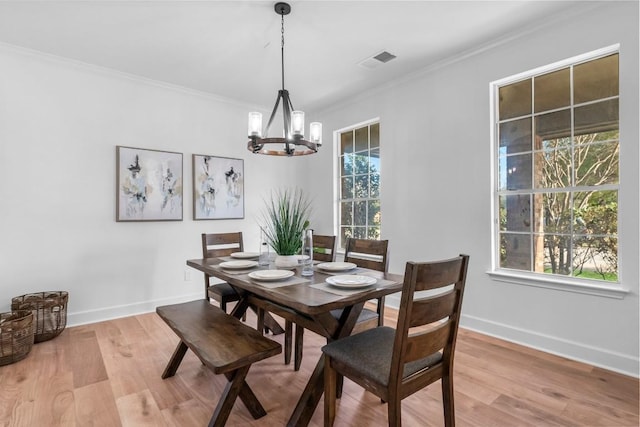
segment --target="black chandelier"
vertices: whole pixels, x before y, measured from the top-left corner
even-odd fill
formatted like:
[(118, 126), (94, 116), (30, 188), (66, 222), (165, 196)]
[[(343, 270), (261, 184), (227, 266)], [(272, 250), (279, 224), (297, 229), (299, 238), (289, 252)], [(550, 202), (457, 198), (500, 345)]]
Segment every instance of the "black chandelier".
[[(282, 89), (278, 91), (278, 95), (268, 123), (263, 132), (262, 127), (262, 114), (258, 112), (250, 112), (248, 116), (248, 150), (258, 154), (285, 156), (296, 156), (312, 154), (317, 152), (322, 143), (322, 123), (314, 122), (310, 124), (309, 139), (304, 138), (304, 112), (294, 109), (289, 96), (289, 92), (285, 89), (284, 80), (284, 15), (289, 15), (292, 6), (283, 2), (279, 2), (274, 5), (275, 12), (281, 16), (281, 51)], [(268, 132), (282, 100), (283, 127), (284, 137), (268, 137)]]

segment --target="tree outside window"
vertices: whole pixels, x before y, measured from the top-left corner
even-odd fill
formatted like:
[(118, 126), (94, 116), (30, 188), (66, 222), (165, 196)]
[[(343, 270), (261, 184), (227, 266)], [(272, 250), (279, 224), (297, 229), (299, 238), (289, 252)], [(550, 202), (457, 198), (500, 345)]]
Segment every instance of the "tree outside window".
[(379, 123), (374, 123), (341, 132), (339, 138), (339, 187), (340, 191), (339, 214), (339, 247), (344, 248), (346, 244), (346, 239), (350, 237), (366, 239), (379, 239), (381, 222), (380, 201), (380, 154)]
[(497, 88), (496, 145), (498, 176), (496, 189), (497, 253), (499, 268), (618, 282), (618, 189), (619, 183), (618, 52), (526, 78)]

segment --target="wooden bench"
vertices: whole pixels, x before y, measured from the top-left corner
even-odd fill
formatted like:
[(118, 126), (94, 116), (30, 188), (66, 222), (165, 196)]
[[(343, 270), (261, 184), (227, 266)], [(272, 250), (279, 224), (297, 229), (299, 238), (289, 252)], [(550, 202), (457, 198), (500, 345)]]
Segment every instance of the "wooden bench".
[(185, 303), (157, 307), (156, 312), (179, 337), (180, 341), (162, 375), (163, 379), (174, 376), (187, 350), (191, 349), (202, 362), (206, 366), (216, 374), (224, 374), (229, 381), (218, 403), (208, 426), (224, 426), (238, 395), (255, 420), (267, 414), (245, 380), (251, 364), (280, 353), (282, 349), (280, 344), (263, 336), (260, 332), (242, 323), (237, 319), (205, 300), (199, 300)]

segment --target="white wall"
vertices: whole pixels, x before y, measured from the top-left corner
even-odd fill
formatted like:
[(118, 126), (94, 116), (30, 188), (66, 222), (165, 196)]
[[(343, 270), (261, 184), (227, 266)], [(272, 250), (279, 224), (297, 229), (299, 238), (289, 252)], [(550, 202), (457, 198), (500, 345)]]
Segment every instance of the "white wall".
[[(573, 9), (574, 14), (525, 35), (425, 71), (411, 79), (363, 95), (352, 102), (324, 112), (321, 119), (326, 130), (335, 130), (375, 117), (381, 119), (382, 216), (382, 237), (390, 239), (390, 270), (402, 274), (405, 261), (437, 259), (467, 252), (471, 257), (464, 307), (463, 326), (637, 376), (639, 339), (638, 292), (638, 217), (638, 157), (638, 2), (612, 2), (595, 9), (587, 2)], [(491, 154), (489, 106), (489, 82), (607, 46), (621, 43), (620, 69), (621, 173), (620, 204), (620, 277), (631, 292), (621, 300), (493, 281), (486, 273), (491, 267)], [(308, 184), (318, 196), (320, 205), (333, 203), (333, 187), (329, 179), (310, 179)], [(325, 150), (317, 163), (309, 163), (307, 177), (323, 177), (334, 162), (330, 152)], [(319, 227), (331, 229), (333, 220), (325, 217)]]
[[(203, 232), (243, 230), (248, 248), (257, 246), (257, 216), (264, 194), (284, 182), (301, 182), (314, 200), (313, 228), (325, 234), (334, 231), (330, 210), (333, 205), (331, 131), (375, 117), (381, 118), (383, 236), (391, 242), (391, 271), (402, 273), (405, 261), (435, 259), (464, 252), (472, 255), (464, 307), (465, 326), (638, 376), (638, 233), (638, 2), (616, 2), (551, 24), (530, 34), (374, 92), (324, 114), (308, 113), (324, 121), (325, 145), (319, 154), (301, 160), (250, 155), (245, 146), (246, 114), (250, 107), (0, 45), (0, 310), (7, 311), (11, 297), (41, 290), (69, 290), (69, 325), (153, 310), (156, 305), (202, 296), (202, 276), (193, 270), (192, 281), (184, 281), (185, 259), (200, 256), (199, 234)], [(621, 300), (495, 282), (486, 275), (490, 267), (490, 199), (489, 82), (608, 45), (621, 42), (621, 161), (620, 220), (621, 276), (631, 293)], [(115, 223), (115, 145), (184, 152), (184, 222)], [(193, 153), (245, 158), (246, 210), (245, 220), (191, 221), (191, 157)]]
[[(7, 311), (12, 297), (35, 291), (52, 290), (69, 290), (68, 323), (72, 325), (140, 312), (154, 310), (156, 305), (203, 296), (203, 274), (186, 267), (185, 259), (201, 257), (200, 236), (201, 232), (244, 231), (246, 250), (258, 249), (258, 227), (256, 219), (261, 208), (263, 195), (283, 181), (293, 182), (295, 172), (290, 159), (251, 155), (246, 148), (246, 113), (255, 108), (130, 77), (106, 70), (32, 53), (5, 45), (0, 48), (0, 311)], [(115, 223), (115, 165), (116, 145), (182, 152), (184, 169), (184, 221), (175, 222)], [(192, 221), (191, 156), (196, 153), (245, 159), (245, 190), (246, 208), (244, 220)], [(191, 271), (192, 281), (184, 281), (185, 271)]]

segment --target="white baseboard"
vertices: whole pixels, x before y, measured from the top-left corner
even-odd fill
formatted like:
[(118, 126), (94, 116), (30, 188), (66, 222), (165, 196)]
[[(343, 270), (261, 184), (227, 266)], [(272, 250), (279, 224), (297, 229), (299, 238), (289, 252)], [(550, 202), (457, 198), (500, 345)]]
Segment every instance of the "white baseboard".
[[(460, 326), (470, 330), (549, 353), (637, 378), (640, 377), (640, 359), (633, 356), (610, 351), (606, 349), (599, 348), (549, 335), (542, 334), (535, 331), (523, 329), (477, 317), (462, 314)], [(385, 305), (398, 309), (400, 302), (400, 294), (393, 294), (386, 298)]]
[(165, 298), (156, 300), (139, 302), (125, 305), (115, 306), (80, 312), (70, 313), (67, 314), (67, 326), (77, 326), (85, 324), (93, 323), (155, 311), (157, 306), (172, 304), (190, 301), (203, 298), (201, 293), (193, 293), (195, 294), (182, 295), (169, 298)]
[(575, 342), (557, 337), (539, 333), (535, 331), (523, 329), (477, 317), (462, 314), (460, 326), (470, 330), (549, 353), (595, 366), (637, 378), (640, 376), (640, 359), (633, 356), (610, 351), (606, 349), (594, 347), (586, 344)]

